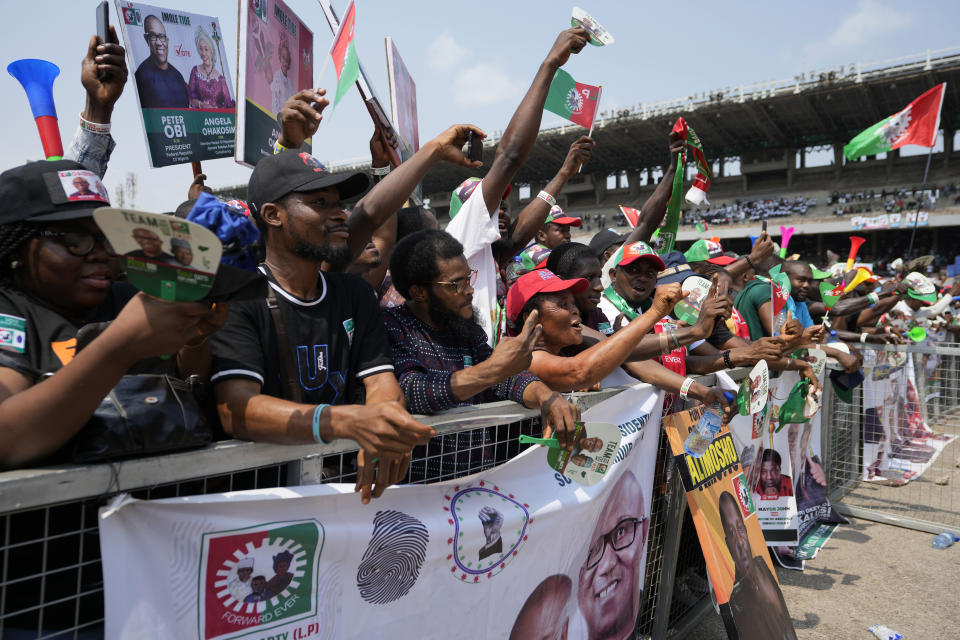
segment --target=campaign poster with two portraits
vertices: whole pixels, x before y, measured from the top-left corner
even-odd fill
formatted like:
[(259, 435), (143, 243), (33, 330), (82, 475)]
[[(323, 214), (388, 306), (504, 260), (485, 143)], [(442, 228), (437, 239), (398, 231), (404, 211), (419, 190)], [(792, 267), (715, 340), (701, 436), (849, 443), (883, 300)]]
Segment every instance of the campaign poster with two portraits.
[(136, 89), (151, 165), (158, 167), (233, 156), (236, 119), (236, 102), (220, 20), (215, 17), (122, 0), (115, 0), (129, 67)]

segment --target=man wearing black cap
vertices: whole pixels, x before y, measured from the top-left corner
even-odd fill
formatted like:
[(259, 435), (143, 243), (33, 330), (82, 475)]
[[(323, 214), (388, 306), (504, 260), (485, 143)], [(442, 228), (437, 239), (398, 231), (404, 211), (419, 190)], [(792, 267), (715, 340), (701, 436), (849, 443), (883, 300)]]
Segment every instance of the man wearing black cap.
[(223, 333), (214, 344), (215, 356), (212, 375), (221, 419), (227, 433), (247, 439), (288, 443), (353, 439), (360, 445), (358, 487), (367, 503), (371, 484), (376, 481), (375, 497), (405, 474), (412, 445), (425, 442), (435, 431), (413, 420), (403, 406), (403, 396), (393, 372), (391, 353), (373, 289), (357, 275), (320, 272), (321, 261), (340, 262), (342, 253), (360, 254), (372, 232), (400, 207), (429, 169), (443, 159), (474, 168), (460, 151), (470, 131), (483, 136), (483, 132), (469, 125), (456, 125), (428, 143), (357, 202), (348, 217), (340, 203), (360, 197), (369, 187), (370, 179), (365, 173), (331, 174), (311, 155), (290, 149), (259, 161), (248, 186), (248, 203), (266, 242), (266, 257), (261, 269), (272, 287), (268, 300), (235, 304)]
[(589, 248), (598, 259), (603, 266), (609, 259), (622, 245), (629, 236), (629, 234), (622, 234), (612, 229), (603, 229), (592, 237), (589, 244)]

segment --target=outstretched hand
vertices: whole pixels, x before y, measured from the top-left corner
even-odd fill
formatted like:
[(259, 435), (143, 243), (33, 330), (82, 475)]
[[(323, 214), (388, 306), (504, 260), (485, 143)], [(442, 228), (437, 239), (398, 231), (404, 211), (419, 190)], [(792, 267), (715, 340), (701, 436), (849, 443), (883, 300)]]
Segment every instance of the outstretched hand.
[(548, 64), (557, 68), (563, 66), (567, 61), (571, 54), (578, 54), (588, 42), (589, 35), (585, 28), (579, 27), (563, 30), (558, 36), (549, 53), (545, 61)]
[(114, 26), (109, 26), (109, 42), (103, 43), (97, 35), (91, 36), (86, 54), (81, 63), (81, 82), (87, 93), (87, 116), (97, 122), (109, 122), (109, 117), (114, 105), (122, 93), (128, 76), (124, 55), (125, 49), (120, 45)]
[(668, 173), (672, 170), (676, 169), (678, 154), (683, 153), (686, 142), (678, 132), (671, 130), (669, 137), (669, 164)]
[(459, 124), (450, 127), (432, 140), (430, 144), (435, 145), (441, 159), (462, 166), (470, 168), (477, 168), (483, 165), (483, 161), (471, 161), (463, 154), (462, 149), (467, 142), (468, 134), (471, 130), (482, 139), (488, 137), (482, 130), (474, 125), (466, 124)]
[(331, 103), (325, 96), (327, 90), (310, 88), (297, 92), (284, 103), (279, 115), (281, 127), (281, 134), (278, 141), (282, 146), (293, 149), (299, 148), (304, 141), (315, 134), (322, 119), (322, 112)]
[(592, 152), (595, 146), (595, 141), (591, 138), (587, 136), (582, 136), (571, 144), (563, 164), (560, 171), (569, 178), (576, 174), (582, 166), (588, 163), (592, 156)]
[(699, 327), (704, 338), (713, 332), (717, 319), (725, 319), (731, 316), (732, 305), (728, 296), (721, 297), (717, 295), (719, 284), (719, 276), (715, 273), (712, 278), (711, 287), (706, 298), (702, 304), (697, 321), (695, 326)]
[(683, 291), (680, 283), (671, 283), (663, 285), (656, 286), (654, 298), (651, 308), (654, 312), (658, 314), (658, 319), (663, 317), (670, 313), (678, 302), (686, 297), (689, 292)]
[(503, 337), (499, 342), (488, 359), (489, 365), (498, 371), (498, 377), (505, 379), (515, 375), (529, 368), (532, 358), (533, 351), (542, 334), (542, 326), (539, 321), (539, 310), (534, 310), (529, 314), (519, 335), (514, 337)]

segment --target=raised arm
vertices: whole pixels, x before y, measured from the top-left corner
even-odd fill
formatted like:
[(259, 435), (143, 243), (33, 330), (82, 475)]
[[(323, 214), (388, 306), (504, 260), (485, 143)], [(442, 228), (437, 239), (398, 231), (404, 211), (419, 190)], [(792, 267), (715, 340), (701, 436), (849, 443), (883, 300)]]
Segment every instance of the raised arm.
[(544, 105), (555, 72), (566, 63), (572, 53), (579, 53), (586, 44), (588, 34), (584, 28), (572, 28), (560, 33), (547, 56), (541, 64), (529, 89), (515, 112), (503, 134), (491, 167), (484, 179), (483, 193), (488, 212), (493, 213), (498, 206), (503, 193), (525, 161), (535, 141), (541, 122)]
[[(519, 214), (514, 231), (506, 243), (495, 243), (494, 248), (498, 266), (502, 267), (528, 244), (542, 226), (551, 208), (550, 204), (535, 196)], [(569, 179), (576, 174), (580, 166), (587, 163), (590, 159), (595, 142), (587, 136), (582, 136), (573, 142), (560, 169), (553, 179), (546, 186), (544, 191), (555, 197), (563, 188)]]
[(418, 152), (391, 172), (358, 202), (348, 217), (349, 235), (349, 245), (354, 259), (360, 254), (376, 230), (403, 205), (418, 184), (432, 167), (443, 161), (466, 167), (476, 168), (482, 165), (481, 161), (471, 162), (463, 154), (461, 149), (466, 142), (469, 130), (480, 136), (486, 136), (480, 129), (472, 125), (454, 125), (420, 148)]
[(651, 308), (608, 338), (571, 357), (556, 356), (545, 351), (534, 352), (530, 371), (556, 391), (567, 391), (591, 387), (606, 377), (627, 359), (638, 342), (683, 297), (679, 282), (658, 287)]
[(677, 154), (682, 151), (685, 143), (676, 132), (671, 131), (669, 138), (669, 165), (662, 178), (652, 194), (643, 205), (638, 223), (624, 244), (625, 247), (634, 242), (641, 241), (649, 243), (653, 233), (660, 225), (666, 212), (667, 205), (672, 189), (672, 184), (677, 167)]

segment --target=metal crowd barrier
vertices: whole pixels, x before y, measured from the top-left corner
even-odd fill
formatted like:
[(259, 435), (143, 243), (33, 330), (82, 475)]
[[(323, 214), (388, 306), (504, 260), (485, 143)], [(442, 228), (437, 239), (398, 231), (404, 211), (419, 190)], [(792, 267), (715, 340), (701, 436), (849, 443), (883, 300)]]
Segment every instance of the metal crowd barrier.
[[(118, 493), (127, 492), (138, 498), (150, 499), (327, 482), (354, 482), (355, 442), (342, 440), (328, 445), (285, 446), (237, 441), (219, 442), (201, 450), (107, 464), (26, 469), (0, 473), (0, 638), (99, 638), (103, 636), (103, 582), (97, 522), (97, 509)], [(672, 457), (662, 433), (656, 463), (645, 584), (636, 629), (637, 638), (682, 637), (711, 606), (704, 564), (679, 477), (673, 473)], [(520, 452), (519, 434), (540, 435), (539, 412), (508, 401), (453, 410), (421, 420), (439, 431), (430, 444), (415, 451), (408, 481), (428, 483), (473, 474), (509, 460)], [(597, 392), (569, 394), (584, 410), (620, 392), (617, 388)], [(703, 384), (714, 385), (714, 375), (698, 377)], [(737, 369), (737, 380), (746, 373)]]
[[(855, 389), (852, 403), (848, 404), (837, 398), (830, 385), (826, 383), (824, 393), (822, 442), (830, 497), (836, 509), (843, 514), (934, 533), (948, 531), (960, 536), (960, 437), (943, 447), (923, 473), (904, 484), (886, 478), (866, 479), (864, 435), (871, 439), (869, 407), (864, 401), (864, 386)], [(905, 367), (912, 367), (916, 397), (912, 397), (899, 386), (907, 383), (902, 379), (885, 391), (895, 398), (893, 414), (899, 416), (918, 401), (924, 422), (937, 435), (918, 438), (916, 428), (899, 419), (882, 435), (901, 459), (922, 459), (944, 443), (942, 436), (960, 436), (960, 343), (939, 343), (932, 346), (902, 345), (857, 345), (880, 353), (905, 352), (911, 357)]]

